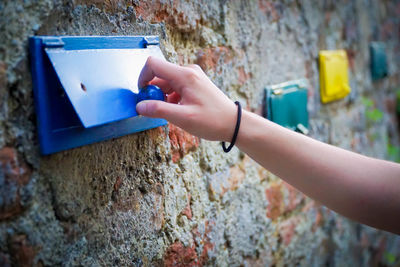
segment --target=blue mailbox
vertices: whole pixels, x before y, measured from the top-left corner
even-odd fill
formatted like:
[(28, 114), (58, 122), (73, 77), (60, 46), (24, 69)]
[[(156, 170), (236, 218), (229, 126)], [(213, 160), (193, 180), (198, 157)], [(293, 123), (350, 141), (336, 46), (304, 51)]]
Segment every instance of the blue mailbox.
[(68, 149), (165, 125), (167, 122), (163, 119), (149, 118), (138, 115), (136, 111), (136, 102), (146, 99), (154, 99), (161, 100), (163, 95), (159, 88), (151, 87), (140, 91), (137, 84), (140, 72), (149, 56), (164, 57), (159, 47), (159, 39), (155, 36), (92, 36), (88, 37), (62, 36), (36, 36), (29, 39), (29, 46), (31, 58), (31, 67), (40, 146), (42, 154), (49, 154)]

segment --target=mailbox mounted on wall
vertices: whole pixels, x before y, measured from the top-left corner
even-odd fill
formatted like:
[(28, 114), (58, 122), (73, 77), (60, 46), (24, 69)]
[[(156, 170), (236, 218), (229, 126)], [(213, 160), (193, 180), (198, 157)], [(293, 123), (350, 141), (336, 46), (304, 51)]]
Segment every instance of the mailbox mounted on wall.
[(264, 117), (280, 125), (304, 134), (308, 134), (308, 123), (307, 98), (307, 94), (306, 80), (302, 79), (300, 80), (291, 81), (275, 85), (268, 86), (265, 88)]
[(136, 104), (140, 98), (137, 83), (140, 72), (149, 56), (163, 57), (159, 44), (158, 37), (154, 36), (86, 37), (58, 36), (36, 36), (29, 39), (29, 44), (31, 59), (31, 67), (40, 146), (42, 154), (48, 154), (153, 128), (167, 124), (166, 120), (139, 116), (136, 111)]
[(377, 80), (385, 77), (388, 75), (387, 60), (384, 43), (380, 42), (371, 42), (370, 47), (370, 63), (371, 75), (373, 80)]
[(342, 50), (330, 50), (332, 51), (325, 50), (319, 52), (320, 83), (321, 102), (326, 103), (331, 102), (343, 98), (349, 94), (351, 90), (349, 85), (348, 70), (348, 60), (347, 56), (346, 51)]

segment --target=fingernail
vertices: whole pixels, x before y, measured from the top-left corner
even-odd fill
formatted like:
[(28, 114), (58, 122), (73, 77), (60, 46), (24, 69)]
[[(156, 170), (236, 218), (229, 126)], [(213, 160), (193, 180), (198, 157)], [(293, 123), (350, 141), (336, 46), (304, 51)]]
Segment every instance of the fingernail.
[(138, 114), (144, 115), (146, 112), (147, 108), (147, 104), (143, 102), (139, 102), (136, 106), (136, 110)]

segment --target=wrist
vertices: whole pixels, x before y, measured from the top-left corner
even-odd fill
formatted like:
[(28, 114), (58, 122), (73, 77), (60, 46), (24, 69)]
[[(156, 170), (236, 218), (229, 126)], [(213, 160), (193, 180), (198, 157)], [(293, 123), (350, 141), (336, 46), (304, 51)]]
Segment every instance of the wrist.
[(235, 105), (237, 106), (237, 117), (235, 125), (234, 133), (231, 141), (229, 146), (227, 148), (225, 142), (222, 142), (222, 147), (224, 151), (224, 152), (228, 153), (233, 147), (235, 145), (239, 130), (241, 121), (242, 112), (242, 108), (239, 101), (235, 101)]
[(247, 133), (246, 132), (244, 128), (247, 127), (248, 123), (249, 115), (249, 111), (245, 110), (243, 110), (242, 115), (241, 122), (241, 126), (239, 129), (239, 130), (236, 142), (236, 145), (239, 149), (241, 145), (245, 143)]
[[(241, 125), (237, 136), (236, 145), (239, 149), (244, 150), (249, 143), (258, 140), (260, 137), (265, 135), (264, 131), (268, 123), (268, 121), (261, 117), (247, 110), (243, 110), (242, 115)], [(260, 127), (260, 125), (264, 125), (265, 127)]]
[(234, 102), (230, 101), (229, 102), (229, 106), (225, 108), (226, 114), (221, 118), (223, 122), (222, 125), (225, 127), (222, 127), (221, 132), (221, 139), (219, 139), (223, 142), (231, 142), (235, 131), (235, 127), (238, 119), (238, 107)]

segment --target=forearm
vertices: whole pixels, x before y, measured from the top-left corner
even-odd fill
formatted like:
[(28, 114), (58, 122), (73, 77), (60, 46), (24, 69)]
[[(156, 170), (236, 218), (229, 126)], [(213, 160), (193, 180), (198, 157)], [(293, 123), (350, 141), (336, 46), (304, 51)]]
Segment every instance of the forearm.
[(330, 208), (346, 216), (367, 224), (394, 232), (400, 233), (400, 182), (400, 165), (389, 162), (370, 158), (323, 143), (286, 129), (247, 111), (244, 111), (237, 142), (239, 148), (270, 171), (294, 186), (310, 197), (324, 204)]

